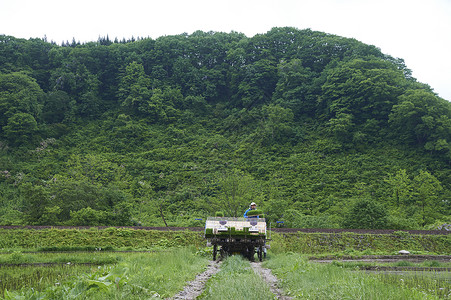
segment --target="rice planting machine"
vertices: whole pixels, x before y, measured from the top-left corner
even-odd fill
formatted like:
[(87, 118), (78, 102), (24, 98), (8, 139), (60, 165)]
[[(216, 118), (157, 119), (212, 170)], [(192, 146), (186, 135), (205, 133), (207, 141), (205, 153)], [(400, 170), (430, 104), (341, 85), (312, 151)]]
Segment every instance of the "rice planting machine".
[(267, 237), (267, 230), (265, 218), (245, 218), (223, 217), (208, 217), (205, 226), (205, 237), (207, 240), (207, 246), (213, 246), (213, 260), (216, 260), (219, 246), (220, 247), (219, 252), (221, 256), (236, 254), (240, 254), (254, 262), (255, 252), (260, 262), (266, 255), (266, 250), (270, 245), (266, 245)]

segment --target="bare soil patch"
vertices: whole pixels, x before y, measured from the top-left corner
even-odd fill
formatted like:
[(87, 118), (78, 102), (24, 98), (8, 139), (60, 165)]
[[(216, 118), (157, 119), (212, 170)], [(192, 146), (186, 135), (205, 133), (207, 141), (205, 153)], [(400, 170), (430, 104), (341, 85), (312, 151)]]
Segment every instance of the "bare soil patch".
[(271, 292), (275, 295), (277, 299), (288, 300), (288, 299), (292, 299), (294, 298), (284, 295), (284, 293), (278, 286), (278, 281), (277, 277), (273, 275), (270, 269), (264, 268), (262, 267), (260, 263), (255, 262), (251, 262), (251, 266), (256, 274), (257, 274), (269, 285)]
[(170, 299), (174, 300), (185, 299), (195, 299), (200, 296), (203, 291), (205, 287), (206, 282), (215, 274), (220, 270), (221, 262), (219, 261), (211, 261), (207, 268), (203, 273), (196, 275), (196, 278), (192, 281), (188, 282), (184, 289), (176, 295)]

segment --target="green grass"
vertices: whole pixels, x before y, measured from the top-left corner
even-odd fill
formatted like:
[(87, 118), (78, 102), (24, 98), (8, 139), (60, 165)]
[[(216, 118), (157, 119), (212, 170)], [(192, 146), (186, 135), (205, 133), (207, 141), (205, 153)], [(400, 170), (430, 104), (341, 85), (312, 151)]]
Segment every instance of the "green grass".
[[(4, 253), (0, 254), (0, 295), (3, 295), (5, 289), (10, 291), (24, 289), (32, 289), (37, 291), (41, 291), (48, 287), (57, 283), (60, 284), (71, 276), (79, 275), (85, 273), (98, 272), (98, 265), (113, 264), (123, 260), (123, 255), (117, 254), (98, 252), (62, 253), (23, 253), (19, 251), (15, 251), (10, 253)], [(92, 264), (91, 266), (81, 265), (79, 264)], [(39, 264), (49, 264), (53, 265), (36, 265)]]
[(198, 299), (225, 299), (229, 300), (234, 299), (258, 300), (263, 299), (274, 299), (274, 294), (272, 294), (267, 285), (251, 268), (249, 261), (243, 259), (241, 256), (235, 255), (227, 258), (223, 263), (220, 271), (208, 281), (205, 291)]
[(9, 253), (4, 253), (0, 254), (0, 265), (19, 264), (55, 263), (79, 263), (100, 265), (103, 264), (111, 264), (116, 263), (122, 260), (125, 254), (118, 253), (96, 252), (61, 253), (29, 253), (17, 251)]
[(289, 251), (293, 252), (316, 255), (333, 253), (353, 256), (375, 254), (397, 254), (400, 249), (405, 249), (414, 254), (448, 254), (451, 246), (451, 235), (435, 235), (399, 234), (362, 234), (349, 232), (335, 233), (307, 233), (299, 232), (282, 234), (272, 232), (273, 243), (276, 249), (281, 249), (285, 252)]
[(330, 264), (321, 264), (308, 262), (307, 259), (299, 254), (280, 254), (272, 256), (269, 260), (264, 263), (264, 266), (271, 268), (273, 272), (279, 279), (285, 291), (290, 295), (300, 299), (412, 299), (438, 299), (438, 295), (436, 291), (428, 291), (428, 287), (421, 288), (403, 285), (396, 280), (382, 280), (381, 277), (358, 271), (354, 271)]
[(64, 265), (62, 264), (49, 267), (43, 266), (24, 267), (14, 266), (6, 266), (0, 267), (0, 298), (4, 293), (5, 289), (9, 291), (28, 291), (26, 290), (42, 291), (46, 289), (47, 287), (60, 284), (65, 281), (70, 277), (92, 272), (97, 267), (81, 265)]
[(445, 262), (432, 260), (428, 260), (421, 262), (415, 262), (403, 260), (395, 262), (380, 262), (358, 261), (342, 261), (336, 260), (331, 263), (336, 266), (351, 269), (357, 269), (361, 268), (377, 266), (388, 267), (411, 267), (434, 268), (451, 268), (451, 262)]
[(404, 271), (400, 272), (379, 272), (373, 275), (382, 282), (416, 290), (442, 298), (447, 299), (451, 298), (451, 293), (450, 282), (451, 280), (449, 272), (437, 272), (415, 271)]
[[(364, 256), (379, 256), (392, 255), (396, 255), (402, 258), (399, 254), (398, 251), (394, 251), (389, 249), (374, 250), (370, 249), (366, 249), (362, 251), (348, 248), (342, 251), (335, 251), (320, 253), (315, 253), (314, 255), (310, 255), (310, 257), (321, 258), (337, 258), (337, 259), (349, 257), (350, 258), (361, 258)], [(436, 252), (420, 251), (411, 251), (411, 255), (442, 255)], [(442, 253), (443, 255), (447, 255), (449, 253)], [(286, 252), (288, 251), (280, 251), (280, 253)], [(289, 251), (292, 252), (294, 251)]]
[[(55, 280), (49, 280), (38, 290), (32, 288), (34, 283), (42, 280), (42, 276), (34, 276), (34, 281), (15, 287), (15, 291), (6, 294), (6, 299), (19, 299), (22, 295), (26, 300), (45, 296), (46, 299), (148, 299), (157, 295), (163, 298), (172, 296), (184, 288), (187, 281), (194, 279), (196, 274), (202, 272), (209, 262), (207, 258), (197, 255), (194, 248), (173, 248), (164, 252), (144, 253), (127, 253), (121, 254), (122, 259), (118, 264), (100, 267), (91, 267), (85, 272), (74, 274), (68, 278), (55, 284)], [(60, 270), (53, 267), (49, 269)], [(36, 268), (28, 268), (33, 271)]]
[[(154, 291), (164, 298), (172, 296), (183, 289), (187, 282), (194, 279), (196, 274), (202, 272), (209, 263), (208, 259), (194, 254), (194, 249), (181, 248), (166, 252), (161, 253), (157, 253), (153, 255), (137, 255), (128, 261), (130, 270), (130, 274), (134, 274), (129, 281), (130, 286), (138, 286), (143, 287), (149, 291)], [(136, 298), (132, 287), (127, 295), (127, 299), (143, 299), (138, 296)]]
[(162, 248), (182, 246), (203, 246), (205, 242), (202, 233), (191, 231), (164, 231), (109, 227), (104, 229), (90, 228), (92, 229), (76, 229), (78, 228), (62, 229), (54, 228), (38, 230), (22, 229), (0, 229), (0, 251), (4, 252), (12, 250), (31, 251), (41, 250), (70, 251), (104, 249), (147, 249)]
[[(168, 231), (146, 230), (126, 228), (115, 228), (111, 227), (103, 229), (92, 228), (88, 229), (61, 229), (55, 228), (39, 230), (23, 229), (0, 229), (0, 252), (15, 251), (74, 251), (103, 249), (101, 250), (138, 249), (161, 249), (180, 246), (192, 246), (201, 247), (205, 245), (204, 232), (182, 231)], [(448, 254), (451, 246), (451, 235), (419, 235), (400, 233), (389, 235), (346, 233), (336, 234), (314, 233), (279, 233), (271, 232), (271, 251), (278, 253), (290, 251), (300, 253), (319, 255), (324, 254), (349, 255), (354, 256), (376, 254), (395, 254), (401, 249), (409, 250), (413, 254)], [(234, 234), (248, 235), (246, 231), (235, 231)], [(212, 237), (212, 231), (207, 230), (206, 237)], [(261, 238), (258, 234), (249, 238)], [(233, 232), (228, 232), (223, 235), (228, 235)]]

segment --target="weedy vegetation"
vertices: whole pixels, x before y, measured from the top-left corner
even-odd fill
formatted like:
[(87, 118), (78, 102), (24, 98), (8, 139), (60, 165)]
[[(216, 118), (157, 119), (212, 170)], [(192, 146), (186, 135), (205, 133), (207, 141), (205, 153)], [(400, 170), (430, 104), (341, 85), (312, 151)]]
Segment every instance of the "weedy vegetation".
[(72, 251), (89, 250), (93, 251), (139, 249), (144, 249), (165, 248), (179, 246), (188, 246), (193, 245), (197, 246), (204, 245), (203, 233), (188, 231), (169, 231), (147, 230), (138, 230), (134, 229), (109, 227), (101, 230), (94, 229), (80, 229), (76, 228), (68, 229), (61, 229), (55, 228), (39, 230), (19, 229), (0, 229), (0, 249), (13, 249), (17, 250), (24, 249), (42, 251)]
[[(52, 229), (44, 230), (2, 229), (0, 234), (4, 239), (0, 240), (0, 297), (7, 299), (110, 299), (146, 299), (154, 297), (168, 298), (181, 291), (186, 284), (205, 269), (212, 254), (212, 247), (205, 248), (202, 232), (137, 230), (123, 228), (89, 229)], [(388, 271), (375, 273), (363, 271), (364, 267), (373, 264), (357, 262), (337, 262), (326, 265), (309, 262), (306, 255), (314, 254), (318, 257), (335, 255), (335, 257), (396, 254), (395, 248), (405, 248), (416, 254), (446, 254), (451, 239), (446, 235), (425, 236), (409, 234), (378, 235), (347, 233), (337, 234), (273, 233), (270, 252), (264, 266), (271, 268), (287, 294), (303, 299), (344, 299), (348, 298), (381, 299), (433, 299), (449, 297), (449, 272), (411, 272), (395, 273)], [(220, 271), (208, 283), (200, 299), (273, 299), (274, 295), (270, 291), (268, 285), (251, 269), (249, 262), (238, 256), (232, 256), (225, 260)], [(402, 261), (390, 265), (402, 267), (449, 267), (449, 263), (430, 260), (420, 264)]]
[[(31, 266), (25, 267), (16, 265), (0, 266), (0, 296), (6, 296), (6, 300), (21, 295), (25, 295), (31, 292), (37, 294), (43, 291), (50, 286), (57, 286), (71, 277), (76, 276), (80, 276), (83, 274), (92, 272), (96, 267), (83, 265), (79, 265), (57, 264), (59, 265), (45, 266)], [(7, 291), (16, 291), (11, 293)]]
[[(167, 298), (182, 290), (187, 281), (194, 279), (195, 275), (203, 270), (208, 263), (208, 259), (195, 253), (195, 248), (189, 247), (168, 249), (163, 252), (137, 253), (128, 253), (120, 254), (121, 259), (119, 263), (112, 265), (105, 265), (101, 267), (85, 267), (78, 272), (71, 272), (68, 277), (51, 277), (36, 271), (39, 268), (31, 267), (25, 269), (34, 275), (30, 276), (30, 280), (22, 281), (20, 275), (16, 281), (16, 285), (5, 286), (0, 294), (6, 299), (37, 299), (41, 297), (48, 299), (72, 299), (77, 297), (81, 299), (139, 299), (157, 297)], [(9, 283), (12, 272), (16, 272), (16, 268), (5, 268), (3, 275)], [(53, 267), (48, 270), (55, 270), (55, 275), (62, 271)]]
[(400, 249), (408, 249), (413, 254), (448, 254), (451, 244), (451, 235), (432, 235), (410, 234), (406, 232), (402, 235), (396, 234), (362, 234), (350, 232), (334, 233), (309, 233), (297, 232), (295, 233), (284, 233), (282, 237), (280, 234), (273, 234), (273, 239), (279, 243), (278, 247), (285, 251), (290, 251), (309, 254), (326, 254), (335, 253), (354, 256), (378, 254), (397, 254)]
[(90, 264), (97, 265), (117, 263), (123, 259), (123, 255), (109, 252), (88, 252), (66, 253), (30, 253), (18, 251), (16, 251), (9, 253), (0, 253), (0, 264), (6, 265), (33, 264), (51, 264), (60, 263), (69, 264), (73, 263), (80, 264)]
[(409, 261), (403, 260), (393, 262), (382, 262), (360, 261), (344, 261), (346, 262), (338, 261), (333, 261), (332, 264), (341, 267), (351, 269), (364, 269), (367, 267), (398, 267), (403, 268), (401, 267), (414, 268), (451, 268), (451, 263), (445, 261), (427, 260), (420, 262)]
[(274, 296), (267, 285), (252, 269), (249, 262), (238, 255), (234, 255), (226, 258), (221, 268), (221, 271), (212, 277), (207, 284), (205, 291), (200, 297), (200, 299), (256, 299), (274, 299)]
[(312, 263), (300, 254), (289, 253), (272, 256), (271, 259), (264, 263), (264, 266), (271, 268), (273, 272), (280, 280), (282, 286), (289, 295), (302, 299), (438, 299), (448, 293), (441, 286), (437, 285), (432, 281), (422, 279), (411, 284), (398, 278), (380, 274), (375, 275), (362, 272), (349, 270), (336, 265)]
[(373, 275), (382, 282), (418, 291), (420, 291), (426, 295), (432, 295), (439, 298), (448, 299), (451, 297), (451, 291), (450, 287), (451, 279), (449, 272), (421, 271), (410, 271), (392, 272), (379, 272)]

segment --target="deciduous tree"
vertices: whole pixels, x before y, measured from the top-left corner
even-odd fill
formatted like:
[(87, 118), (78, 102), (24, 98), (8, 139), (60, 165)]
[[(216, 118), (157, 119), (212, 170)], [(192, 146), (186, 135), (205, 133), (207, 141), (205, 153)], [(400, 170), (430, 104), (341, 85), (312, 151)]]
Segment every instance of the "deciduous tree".
[(31, 114), (25, 113), (15, 113), (12, 117), (8, 118), (7, 125), (3, 127), (4, 134), (10, 142), (14, 145), (24, 145), (29, 144), (37, 140), (37, 136), (38, 128), (37, 123), (35, 119)]
[(19, 113), (24, 113), (29, 115), (38, 120), (41, 110), (41, 102), (44, 95), (43, 91), (33, 78), (24, 73), (17, 72), (6, 74), (0, 74), (0, 129), (4, 126), (13, 115)]

